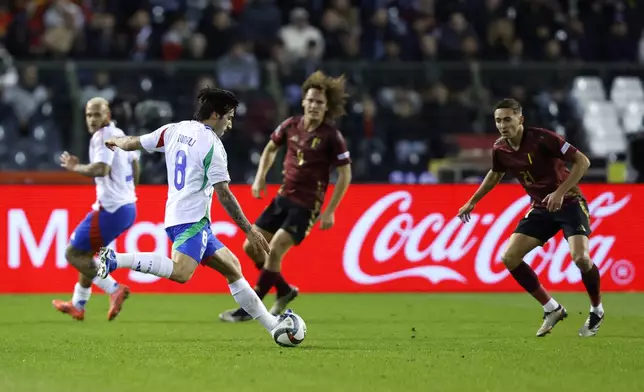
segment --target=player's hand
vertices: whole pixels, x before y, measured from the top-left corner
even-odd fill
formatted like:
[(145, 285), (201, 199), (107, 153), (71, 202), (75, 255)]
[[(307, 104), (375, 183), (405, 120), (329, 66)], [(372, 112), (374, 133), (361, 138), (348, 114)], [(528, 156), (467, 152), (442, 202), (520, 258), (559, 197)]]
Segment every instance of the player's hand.
[(104, 143), (106, 147), (113, 151), (114, 151), (115, 148), (118, 147), (116, 143), (116, 139), (110, 139), (104, 142)]
[(266, 254), (270, 254), (270, 248), (269, 244), (264, 236), (256, 229), (252, 228), (246, 235), (247, 239), (255, 254), (261, 254), (262, 252), (266, 252)]
[(471, 202), (472, 201), (469, 201), (459, 209), (457, 216), (461, 219), (463, 223), (465, 223), (469, 222), (471, 218), (470, 214), (473, 210), (476, 204)]
[(60, 161), (60, 166), (68, 170), (73, 171), (75, 167), (79, 164), (79, 160), (77, 157), (70, 154), (66, 151), (64, 151), (61, 155), (59, 159)]
[(552, 212), (560, 210), (562, 206), (564, 197), (565, 195), (556, 191), (554, 192), (549, 194), (544, 198), (543, 203), (545, 203), (548, 211)]
[(265, 196), (266, 196), (267, 192), (266, 181), (264, 178), (256, 178), (252, 185), (251, 189), (253, 197), (260, 199)]
[(320, 219), (320, 229), (323, 230), (327, 230), (333, 227), (335, 221), (334, 214), (333, 212), (325, 211), (321, 214)]

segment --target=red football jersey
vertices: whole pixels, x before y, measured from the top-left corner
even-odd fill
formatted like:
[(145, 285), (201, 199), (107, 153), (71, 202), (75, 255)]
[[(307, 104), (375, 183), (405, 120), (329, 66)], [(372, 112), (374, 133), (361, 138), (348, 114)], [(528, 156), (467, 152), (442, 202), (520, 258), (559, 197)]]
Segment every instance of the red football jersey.
[(350, 155), (343, 137), (340, 131), (328, 124), (324, 123), (309, 133), (303, 128), (303, 116), (294, 116), (281, 123), (271, 135), (272, 141), (279, 146), (286, 145), (287, 149), (284, 161), (284, 182), (279, 192), (283, 196), (310, 209), (319, 209), (324, 200), (324, 196), (328, 186), (331, 168), (351, 163)]
[[(577, 149), (555, 133), (547, 129), (525, 127), (519, 149), (515, 150), (502, 138), (496, 141), (493, 148), (493, 172), (508, 172), (518, 179), (532, 200), (534, 207), (544, 207), (543, 199), (549, 194), (555, 191), (568, 177), (570, 173), (565, 162), (573, 162)], [(565, 196), (564, 203), (576, 200), (582, 196), (580, 189), (575, 185)]]

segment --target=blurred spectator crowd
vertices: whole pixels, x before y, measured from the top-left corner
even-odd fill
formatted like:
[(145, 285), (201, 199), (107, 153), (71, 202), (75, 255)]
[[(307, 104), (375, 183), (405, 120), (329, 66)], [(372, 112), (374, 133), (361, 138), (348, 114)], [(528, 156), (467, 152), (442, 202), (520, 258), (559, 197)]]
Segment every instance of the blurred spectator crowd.
[[(0, 3), (0, 145), (0, 165), (6, 169), (43, 169), (56, 167), (52, 158), (63, 146), (83, 156), (87, 137), (79, 143), (83, 104), (91, 97), (101, 96), (111, 101), (116, 121), (128, 132), (137, 134), (173, 120), (191, 118), (195, 92), (204, 85), (214, 85), (235, 91), (243, 101), (228, 145), (232, 176), (238, 182), (249, 181), (269, 133), (284, 117), (299, 112), (300, 84), (315, 69), (348, 76), (350, 97), (347, 117), (338, 124), (348, 141), (354, 158), (357, 181), (383, 181), (434, 182), (437, 178), (427, 173), (428, 163), (461, 153), (463, 141), (454, 135), (475, 133), (489, 143), (496, 132), (489, 113), (496, 99), (513, 96), (523, 102), (528, 123), (556, 129), (581, 146), (585, 146), (581, 123), (569, 98), (574, 78), (582, 71), (602, 78), (607, 87), (617, 75), (643, 76), (639, 66), (617, 71), (597, 68), (596, 63), (644, 63), (644, 4), (634, 0), (34, 0), (9, 0)], [(150, 170), (149, 182), (164, 182), (164, 170)], [(160, 169), (163, 162), (154, 157), (145, 163), (151, 168)]]

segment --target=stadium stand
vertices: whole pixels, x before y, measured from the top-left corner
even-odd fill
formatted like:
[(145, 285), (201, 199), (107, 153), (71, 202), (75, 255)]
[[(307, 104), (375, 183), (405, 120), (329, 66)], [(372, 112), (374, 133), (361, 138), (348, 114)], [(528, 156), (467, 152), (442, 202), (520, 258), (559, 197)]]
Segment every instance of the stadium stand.
[[(496, 131), (489, 112), (498, 98), (512, 97), (524, 102), (527, 123), (554, 129), (594, 158), (591, 180), (605, 181), (605, 166), (626, 157), (630, 143), (642, 132), (644, 112), (643, 68), (637, 63), (644, 60), (644, 14), (633, 1), (478, 0), (331, 0), (325, 1), (277, 0), (78, 0), (11, 0), (0, 7), (0, 66), (2, 97), (0, 105), (0, 167), (4, 170), (57, 170), (55, 156), (63, 149), (86, 155), (87, 135), (83, 128), (82, 104), (91, 96), (101, 96), (111, 101), (116, 121), (129, 133), (141, 133), (168, 121), (191, 117), (195, 91), (202, 85), (215, 85), (235, 91), (242, 99), (234, 131), (230, 135), (231, 174), (235, 182), (250, 182), (261, 150), (273, 128), (285, 117), (298, 111), (301, 94), (297, 85), (315, 68), (348, 76), (351, 94), (347, 117), (340, 123), (355, 160), (355, 180), (365, 182), (427, 183), (476, 180), (489, 167), (488, 150)], [(163, 170), (146, 170), (143, 182), (160, 183), (165, 181)], [(150, 169), (160, 168), (163, 162), (147, 157), (144, 165)], [(280, 179), (277, 169), (272, 180)]]

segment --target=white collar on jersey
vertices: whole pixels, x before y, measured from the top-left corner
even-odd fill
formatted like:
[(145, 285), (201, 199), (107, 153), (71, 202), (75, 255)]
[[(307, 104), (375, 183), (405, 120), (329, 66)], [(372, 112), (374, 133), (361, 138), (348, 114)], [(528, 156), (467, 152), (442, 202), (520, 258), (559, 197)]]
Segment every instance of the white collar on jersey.
[(99, 131), (104, 130), (102, 129), (115, 128), (116, 125), (115, 124), (113, 121), (110, 121), (109, 124), (99, 129)]

